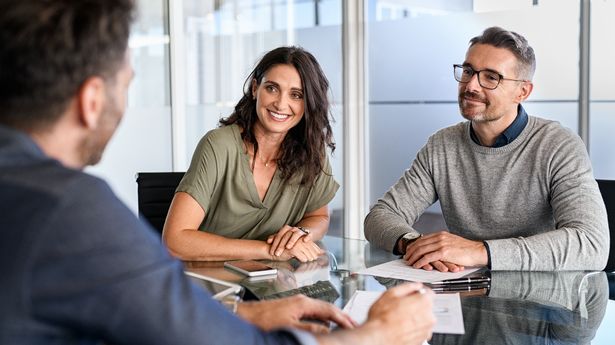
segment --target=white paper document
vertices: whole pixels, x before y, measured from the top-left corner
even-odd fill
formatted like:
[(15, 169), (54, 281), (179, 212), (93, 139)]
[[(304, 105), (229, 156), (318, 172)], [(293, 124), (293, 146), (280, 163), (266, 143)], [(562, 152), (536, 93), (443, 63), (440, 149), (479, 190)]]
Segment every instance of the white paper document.
[(427, 271), (422, 269), (416, 269), (406, 265), (402, 259), (401, 259), (388, 262), (361, 270), (355, 273), (360, 274), (391, 278), (417, 282), (423, 282), (427, 283), (459, 278), (463, 277), (478, 270), (480, 268), (467, 268), (464, 270), (456, 273), (446, 272), (440, 272), (435, 270), (431, 271)]
[[(433, 330), (434, 333), (456, 334), (464, 334), (464, 329), (463, 318), (459, 294), (438, 294), (434, 295), (433, 307), (433, 311), (437, 321)], [(343, 309), (353, 320), (360, 324), (364, 323), (367, 319), (368, 312), (373, 303), (381, 296), (383, 292), (367, 291), (357, 290)]]

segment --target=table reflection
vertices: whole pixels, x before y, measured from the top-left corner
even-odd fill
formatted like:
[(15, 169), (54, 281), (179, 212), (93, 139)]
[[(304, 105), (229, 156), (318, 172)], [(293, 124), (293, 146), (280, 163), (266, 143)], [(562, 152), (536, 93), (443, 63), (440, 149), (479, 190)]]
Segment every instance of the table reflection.
[[(465, 327), (465, 335), (434, 334), (431, 344), (590, 344), (598, 329), (603, 333), (612, 332), (602, 322), (608, 308), (615, 309), (615, 301), (609, 301), (609, 291), (615, 299), (615, 293), (609, 290), (609, 279), (614, 280), (610, 290), (615, 290), (615, 276), (600, 272), (488, 272), (491, 276), (491, 286), (487, 289), (460, 293)], [(333, 285), (339, 296), (334, 303), (340, 307), (344, 306), (356, 290), (381, 291), (404, 282), (399, 280), (360, 275), (353, 272), (398, 258), (390, 253), (373, 247), (366, 241), (327, 237), (319, 244), (327, 253), (314, 262), (302, 263), (296, 260), (285, 262), (266, 262), (279, 270), (277, 276), (254, 279), (242, 276), (226, 269), (218, 262), (185, 262), (187, 270), (240, 284), (258, 298), (286, 291), (310, 286), (319, 281), (328, 281)]]
[(487, 297), (465, 297), (461, 300), (464, 318), (465, 335), (455, 335), (435, 334), (429, 344), (476, 344), (478, 339), (485, 344), (589, 344), (594, 337), (603, 319), (608, 301), (608, 286), (607, 277), (604, 272), (591, 273), (581, 272), (492, 272), (492, 287)]

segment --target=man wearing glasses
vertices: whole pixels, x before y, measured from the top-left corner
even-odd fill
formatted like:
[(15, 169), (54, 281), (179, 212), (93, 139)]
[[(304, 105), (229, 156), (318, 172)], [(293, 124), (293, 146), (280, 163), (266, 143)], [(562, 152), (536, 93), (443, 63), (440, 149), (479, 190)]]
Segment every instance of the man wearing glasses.
[[(579, 137), (555, 122), (527, 115), (521, 103), (531, 94), (533, 87), (532, 79), (536, 64), (533, 50), (522, 35), (496, 27), (492, 27), (471, 39), (464, 63), (454, 66), (454, 76), (458, 84), (458, 102), (461, 115), (469, 120), (436, 132), (418, 153), (412, 165), (372, 208), (365, 220), (365, 236), (371, 243), (400, 255), (414, 268), (456, 272), (467, 266), (486, 266), (493, 270), (602, 270), (606, 264), (609, 247), (609, 235), (606, 211), (592, 172), (590, 161), (583, 143)], [(412, 226), (425, 209), (439, 199), (448, 230), (422, 236)]]

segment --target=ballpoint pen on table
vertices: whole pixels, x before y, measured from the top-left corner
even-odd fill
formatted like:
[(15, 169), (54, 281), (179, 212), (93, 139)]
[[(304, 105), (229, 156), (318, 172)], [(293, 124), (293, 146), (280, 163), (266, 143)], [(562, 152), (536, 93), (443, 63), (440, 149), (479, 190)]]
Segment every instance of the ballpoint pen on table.
[(435, 282), (427, 283), (428, 285), (433, 286), (449, 285), (466, 284), (481, 283), (490, 282), (491, 279), (488, 277), (481, 276), (479, 277), (470, 277), (454, 279), (447, 280)]
[(488, 289), (490, 288), (490, 284), (486, 282), (483, 282), (483, 283), (463, 285), (458, 284), (454, 285), (449, 285), (433, 287), (431, 288), (433, 292), (456, 292), (469, 291), (483, 289)]

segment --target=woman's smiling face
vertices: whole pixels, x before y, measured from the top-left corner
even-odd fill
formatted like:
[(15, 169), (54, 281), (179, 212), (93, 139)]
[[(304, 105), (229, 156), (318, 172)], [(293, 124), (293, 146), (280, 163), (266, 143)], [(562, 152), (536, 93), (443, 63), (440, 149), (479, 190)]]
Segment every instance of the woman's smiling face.
[(285, 134), (300, 122), (304, 114), (305, 105), (301, 77), (294, 66), (286, 64), (279, 64), (272, 67), (266, 72), (259, 85), (254, 79), (252, 82), (252, 94), (256, 99), (256, 109), (258, 120), (255, 124), (259, 129), (268, 134)]

